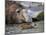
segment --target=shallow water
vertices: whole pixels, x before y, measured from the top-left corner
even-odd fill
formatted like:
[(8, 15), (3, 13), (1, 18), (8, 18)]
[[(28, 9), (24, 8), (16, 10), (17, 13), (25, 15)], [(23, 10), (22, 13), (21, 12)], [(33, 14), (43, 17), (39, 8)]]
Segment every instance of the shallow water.
[(36, 26), (38, 27), (31, 29), (29, 29), (21, 30), (16, 27), (14, 23), (14, 25), (7, 25), (5, 29), (6, 29), (5, 35), (12, 35), (24, 33), (39, 33), (44, 31), (44, 22), (42, 21), (38, 21), (40, 22), (33, 22), (38, 25)]

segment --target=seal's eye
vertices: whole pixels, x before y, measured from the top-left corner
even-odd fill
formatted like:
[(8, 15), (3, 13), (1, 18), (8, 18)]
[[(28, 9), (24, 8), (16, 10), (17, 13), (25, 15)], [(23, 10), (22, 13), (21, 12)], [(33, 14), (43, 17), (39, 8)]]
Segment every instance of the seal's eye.
[(20, 9), (17, 9), (16, 12), (19, 13), (20, 13)]
[(20, 11), (17, 11), (17, 13), (20, 13)]

